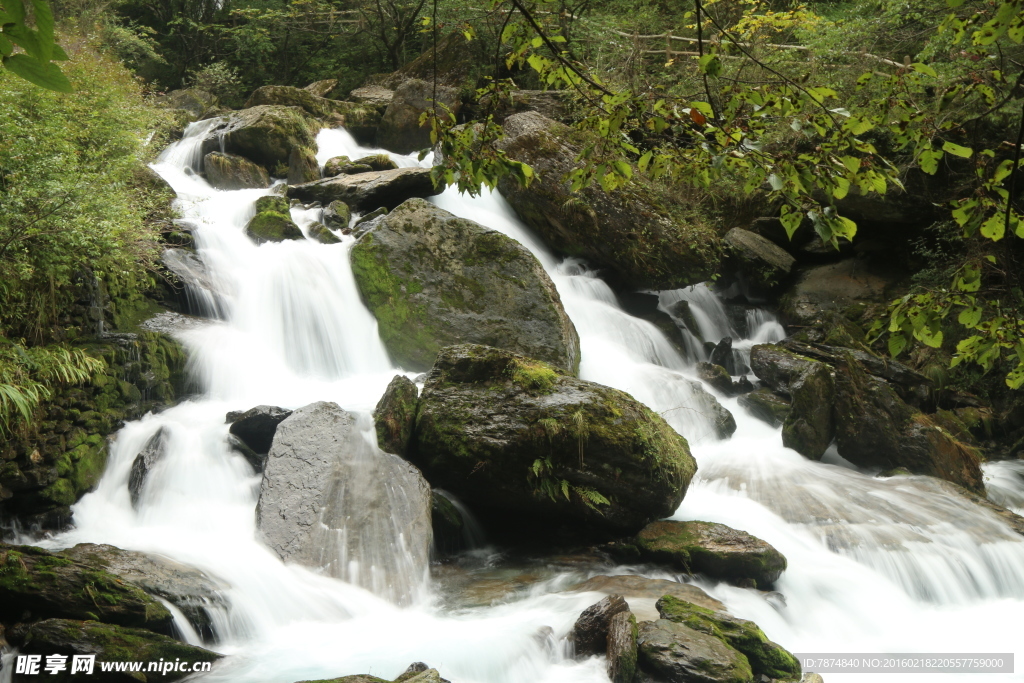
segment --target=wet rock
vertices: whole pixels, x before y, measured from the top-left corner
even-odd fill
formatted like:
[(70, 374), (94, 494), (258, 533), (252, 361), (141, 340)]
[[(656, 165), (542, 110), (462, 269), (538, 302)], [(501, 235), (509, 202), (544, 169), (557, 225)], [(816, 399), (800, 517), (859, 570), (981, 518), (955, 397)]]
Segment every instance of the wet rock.
[(371, 171), (378, 171), (395, 170), (399, 168), (397, 164), (386, 154), (376, 154), (365, 156), (355, 160), (353, 164), (369, 166)]
[(833, 405), (835, 398), (835, 385), (830, 367), (823, 363), (794, 353), (776, 345), (764, 344), (751, 347), (751, 368), (756, 375), (771, 388), (788, 394), (791, 398), (790, 411), (783, 424), (783, 444), (809, 458), (820, 459), (831, 442), (835, 433), (835, 423), (833, 417)]
[(734, 374), (734, 366), (732, 350), (732, 341), (731, 337), (723, 337), (715, 346), (709, 357), (710, 363), (720, 366), (726, 369), (729, 375)]
[(734, 227), (726, 233), (724, 240), (739, 261), (743, 271), (754, 284), (766, 288), (772, 288), (787, 278), (795, 265), (796, 261), (789, 253), (769, 240), (754, 232)]
[(323, 174), (325, 178), (341, 175), (352, 175), (360, 173), (375, 171), (369, 164), (354, 162), (347, 156), (338, 156), (330, 158), (324, 165), (324, 170)]
[(208, 182), (215, 188), (223, 190), (236, 190), (254, 188), (264, 188), (270, 186), (270, 178), (267, 172), (260, 166), (240, 156), (215, 152), (210, 152), (204, 156), (203, 165)]
[(35, 547), (0, 544), (0, 601), (6, 621), (24, 621), (53, 618), (102, 620), (111, 624), (143, 628), (168, 635), (172, 632), (172, 615), (162, 604), (131, 583), (126, 581), (96, 565), (86, 564)]
[(209, 609), (213, 608), (226, 612), (229, 606), (224, 594), (224, 585), (208, 576), (199, 570), (158, 555), (120, 549), (109, 545), (79, 544), (58, 554), (80, 563), (101, 568), (153, 595), (161, 597), (173, 604), (180, 610), (199, 634), (206, 639), (212, 639), (215, 635)]
[(349, 224), (351, 220), (351, 210), (345, 202), (339, 201), (333, 201), (328, 204), (323, 213), (323, 221), (325, 226), (331, 230), (337, 230), (345, 233), (349, 228)]
[(609, 627), (613, 616), (622, 613), (628, 613), (629, 607), (624, 599), (618, 595), (613, 595), (604, 598), (600, 601), (584, 610), (576, 621), (568, 637), (572, 644), (576, 657), (585, 657), (593, 655), (605, 654), (609, 636)]
[[(100, 662), (122, 662), (131, 661), (172, 663), (178, 661), (193, 663), (218, 661), (222, 655), (146, 630), (90, 621), (82, 621), (63, 619), (49, 619), (29, 625), (21, 625), (12, 630), (12, 640), (18, 643), (20, 654), (37, 654), (45, 656), (59, 654), (70, 658), (75, 655), (96, 655), (95, 680), (116, 683), (137, 683), (140, 679), (138, 673), (100, 672)], [(83, 678), (80, 674), (72, 676), (69, 665), (66, 670), (55, 675), (47, 675), (46, 679), (62, 683)], [(191, 671), (160, 671), (159, 680), (176, 681), (191, 675)]]
[(701, 381), (707, 384), (724, 395), (729, 396), (733, 395), (734, 389), (732, 378), (726, 369), (720, 365), (704, 362), (699, 362), (696, 367), (697, 374)]
[(665, 683), (751, 683), (754, 679), (748, 660), (740, 652), (713, 636), (665, 619), (652, 622), (641, 622), (638, 628), (638, 658), (641, 668)]
[(372, 210), (382, 206), (392, 209), (408, 199), (415, 197), (429, 197), (440, 193), (443, 188), (435, 188), (431, 176), (431, 170), (419, 167), (376, 172), (367, 172), (354, 175), (344, 175), (288, 187), (288, 196), (306, 202), (318, 201), (325, 205), (337, 200), (345, 202), (352, 210), (360, 211)]
[(417, 198), (400, 205), (360, 238), (352, 251), (352, 270), (364, 300), (378, 320), (380, 336), (394, 361), (408, 370), (429, 369), (441, 348), (460, 343), (484, 344), (508, 349), (558, 366), (571, 373), (578, 371), (579, 338), (561, 303), (557, 290), (537, 259), (527, 249), (509, 237), (457, 216)]
[(687, 444), (663, 419), (621, 391), (567, 376), (553, 366), (509, 352), (485, 346), (463, 345), (443, 349), (429, 375), (420, 398), (413, 458), (435, 486), (454, 492), (477, 513), (496, 523), (515, 515), (521, 530), (550, 532), (562, 526), (584, 536), (602, 537), (635, 531), (651, 520), (671, 514), (678, 506), (696, 468)]
[(260, 473), (264, 470), (267, 454), (265, 453), (261, 454), (256, 452), (243, 441), (233, 434), (228, 434), (228, 445), (231, 450), (241, 455), (250, 465), (256, 473)]
[(377, 225), (381, 221), (376, 221), (376, 219), (385, 216), (389, 213), (386, 207), (380, 207), (361, 216), (352, 225), (353, 233), (357, 239)]
[(337, 244), (342, 241), (324, 225), (318, 224), (313, 224), (307, 229), (309, 238), (314, 240), (322, 244)]
[[(257, 508), (257, 536), (286, 561), (322, 569), (324, 573), (362, 585), (399, 604), (408, 604), (421, 576), (414, 574), (427, 571), (431, 541), (430, 488), (417, 469), (397, 456), (381, 452), (366, 439), (364, 431), (373, 429), (367, 416), (365, 425), (333, 403), (318, 402), (296, 410), (278, 426), (264, 471)], [(345, 557), (374, 562), (375, 574), (351, 575)], [(401, 535), (404, 552), (392, 548), (381, 550), (384, 543), (397, 543)], [(387, 578), (385, 588), (379, 585), (381, 575)]]
[(678, 599), (693, 603), (711, 610), (725, 610), (724, 605), (695, 585), (660, 579), (652, 579), (637, 575), (602, 576), (598, 575), (578, 584), (569, 589), (575, 592), (599, 592), (608, 595), (621, 594), (630, 606), (632, 612), (644, 620), (651, 620), (659, 618), (655, 606), (656, 601), (667, 594)]
[(317, 180), (321, 178), (319, 165), (312, 150), (301, 148), (293, 148), (289, 154), (288, 165), (286, 180), (288, 184), (300, 184)]
[(776, 581), (787, 566), (786, 558), (769, 544), (747, 533), (721, 524), (695, 521), (685, 522), (663, 520), (648, 524), (631, 542), (643, 560), (665, 563), (689, 573), (697, 573), (738, 585), (751, 585), (765, 590)]
[(625, 290), (672, 289), (706, 280), (716, 271), (720, 256), (719, 238), (712, 230), (696, 224), (680, 213), (679, 208), (638, 175), (624, 187), (609, 194), (594, 185), (574, 194), (562, 179), (573, 166), (580, 150), (590, 140), (583, 134), (534, 112), (524, 112), (508, 117), (504, 123), (505, 137), (499, 144), (510, 158), (529, 164), (538, 176), (527, 189), (510, 176), (499, 182), (499, 188), (520, 217), (552, 248), (562, 253), (581, 257), (607, 273), (610, 280)]
[(904, 466), (914, 473), (930, 475), (953, 482), (977, 493), (984, 492), (979, 454), (975, 449), (956, 439), (927, 416), (906, 404), (887, 383), (870, 375), (855, 361), (836, 368), (835, 410), (836, 442), (841, 456), (861, 467), (875, 467), (885, 470)]
[(615, 614), (609, 622), (606, 642), (607, 672), (611, 683), (632, 683), (636, 675), (638, 651), (637, 646), (638, 630), (635, 616), (629, 610)]
[(378, 444), (383, 451), (406, 457), (412, 436), (418, 404), (418, 390), (415, 384), (405, 376), (399, 374), (391, 381), (375, 409), (374, 418), (378, 440)]
[(293, 240), (304, 239), (302, 232), (291, 219), (290, 208), (286, 199), (275, 195), (270, 195), (259, 198), (256, 202), (256, 213), (246, 226), (245, 231), (247, 235), (258, 244), (266, 242), (281, 242), (287, 240)]
[(723, 611), (714, 611), (668, 596), (658, 601), (657, 607), (662, 618), (717, 638), (743, 654), (748, 661), (755, 680), (762, 680), (762, 676), (775, 681), (798, 681), (801, 675), (801, 668), (797, 659), (782, 647), (770, 641), (755, 623), (737, 618)]
[(774, 427), (779, 427), (783, 425), (791, 410), (790, 402), (777, 394), (769, 388), (764, 387), (755, 390), (743, 396), (738, 399), (739, 404), (746, 409), (754, 416)]
[(273, 175), (285, 175), (276, 169), (287, 168), (293, 149), (304, 155), (315, 154), (316, 145), (315, 138), (320, 126), (300, 108), (291, 106), (262, 105), (232, 112), (204, 143), (203, 152), (223, 150), (224, 152), (241, 156), (260, 164)]
[(317, 96), (309, 90), (287, 86), (267, 85), (254, 91), (245, 105), (246, 109), (269, 105), (300, 108), (310, 116), (320, 120), (328, 127), (345, 127), (358, 142), (365, 144), (372, 143), (377, 126), (381, 119), (379, 109), (354, 102), (345, 102)]
[(143, 491), (152, 470), (164, 456), (168, 435), (162, 427), (154, 436), (150, 438), (134, 460), (129, 474), (128, 487), (133, 507), (137, 508)]
[(380, 122), (377, 132), (377, 144), (387, 150), (401, 154), (407, 154), (431, 147), (430, 132), (430, 124), (420, 125), (420, 118), (422, 114), (435, 108), (440, 116), (444, 116), (448, 110), (457, 115), (462, 106), (458, 89), (441, 85), (435, 88), (433, 83), (418, 79), (409, 79), (397, 87)]
[(694, 407), (708, 419), (718, 439), (727, 439), (735, 433), (737, 426), (735, 419), (731, 412), (727, 409), (711, 394), (704, 389), (700, 382), (690, 381), (693, 391)]
[(179, 282), (189, 286), (214, 292), (218, 291), (218, 286), (211, 277), (204, 264), (195, 253), (189, 250), (178, 248), (172, 248), (161, 251), (161, 261), (165, 268), (176, 277)]
[(277, 429), (281, 422), (291, 415), (293, 411), (274, 406), (260, 405), (245, 411), (228, 412), (225, 421), (230, 424), (229, 433), (237, 437), (258, 454), (265, 454), (269, 452)]

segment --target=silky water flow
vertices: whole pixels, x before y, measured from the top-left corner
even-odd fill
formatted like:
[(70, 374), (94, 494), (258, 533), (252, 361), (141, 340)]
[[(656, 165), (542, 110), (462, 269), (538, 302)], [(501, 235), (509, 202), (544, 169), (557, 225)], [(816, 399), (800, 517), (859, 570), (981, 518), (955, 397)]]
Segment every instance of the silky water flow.
[[(216, 191), (199, 176), (201, 144), (213, 124), (199, 121), (165, 151), (154, 167), (179, 195), (175, 207), (192, 227), (211, 288), (189, 293), (223, 319), (180, 332), (203, 396), (128, 424), (117, 435), (99, 487), (74, 506), (74, 528), (42, 543), (57, 548), (88, 541), (161, 554), (205, 571), (221, 583), (228, 607), (211, 610), (217, 640), (205, 645), (230, 656), (201, 680), (281, 683), (362, 673), (393, 679), (413, 661), (426, 661), (455, 683), (607, 682), (602, 658), (572, 661), (557, 643), (598, 594), (560, 592), (570, 577), (550, 580), (497, 605), (455, 609), (441, 607), (421, 559), (397, 557), (405, 546), (382, 524), (373, 543), (356, 549), (336, 540), (347, 534), (344, 494), (324, 519), (326, 553), (319, 569), (286, 564), (256, 540), (255, 509), (261, 478), (228, 444), (224, 414), (263, 403), (295, 408), (324, 399), (360, 415), (353, 449), (376, 450), (370, 412), (396, 372), (377, 334), (376, 320), (362, 303), (349, 266), (350, 236), (331, 246), (307, 240), (256, 245), (243, 233), (256, 199), (274, 190)], [(815, 463), (782, 446), (780, 432), (746, 413), (733, 398), (717, 397), (736, 417), (737, 430), (729, 440), (716, 439), (706, 393), (692, 369), (707, 353), (692, 334), (682, 356), (653, 324), (626, 314), (605, 282), (578, 259), (559, 260), (526, 229), (497, 192), (473, 198), (448, 190), (433, 199), (437, 206), (515, 238), (534, 253), (551, 276), (581, 337), (581, 378), (622, 389), (662, 414), (690, 443), (700, 469), (674, 519), (722, 522), (765, 539), (788, 557), (789, 565), (772, 594), (707, 582), (699, 584), (737, 615), (757, 622), (769, 637), (793, 652), (1015, 652), (1024, 671), (1024, 542), (992, 514), (945, 492), (925, 477), (878, 478), (854, 468), (833, 452)], [(737, 330), (713, 291), (702, 285), (658, 294), (663, 311), (685, 300), (705, 340), (732, 336), (734, 361), (745, 369), (752, 344), (781, 340), (784, 331), (770, 312), (748, 310), (744, 330)], [(986, 465), (986, 479), (995, 502), (1020, 510), (1024, 502), (1024, 472), (1018, 463)], [(151, 471), (136, 508), (126, 486), (134, 457), (160, 428), (166, 431), (165, 455)], [(351, 158), (384, 151), (360, 148), (345, 130), (320, 132), (318, 161), (345, 154)], [(871, 675), (872, 683), (968, 679), (962, 676)], [(305, 234), (320, 212), (293, 207), (292, 216)], [(828, 674), (828, 682), (863, 680), (863, 674)], [(1024, 680), (1024, 674), (984, 676), (984, 681)], [(419, 165), (415, 156), (390, 155), (401, 166)], [(637, 569), (619, 566), (603, 573), (629, 573)], [(193, 631), (180, 625), (188, 640), (198, 642)]]

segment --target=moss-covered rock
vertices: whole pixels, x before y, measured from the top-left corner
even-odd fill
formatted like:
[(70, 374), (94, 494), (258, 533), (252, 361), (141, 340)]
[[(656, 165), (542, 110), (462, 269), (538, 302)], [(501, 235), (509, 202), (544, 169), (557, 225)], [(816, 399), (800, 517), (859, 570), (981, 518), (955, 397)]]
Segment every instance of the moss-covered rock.
[(748, 660), (744, 655), (719, 638), (666, 619), (660, 619), (653, 622), (641, 622), (638, 629), (638, 659), (641, 669), (656, 680), (668, 683), (690, 683), (697, 680), (703, 683), (753, 683), (753, 673)]
[(435, 106), (439, 114), (443, 115), (446, 109), (457, 115), (461, 107), (460, 93), (457, 88), (440, 85), (435, 88), (433, 82), (417, 79), (409, 79), (397, 87), (380, 123), (377, 132), (377, 144), (387, 150), (401, 154), (407, 154), (431, 147), (431, 129), (429, 124), (420, 124), (420, 118), (424, 112), (432, 110)]
[(375, 171), (370, 165), (366, 164), (352, 162), (348, 156), (337, 156), (330, 159), (324, 164), (323, 177), (332, 177), (340, 175), (352, 175), (360, 173)]
[(611, 683), (632, 683), (636, 677), (638, 652), (637, 646), (638, 630), (635, 616), (630, 612), (622, 612), (613, 616), (609, 624), (606, 643), (607, 671)]
[(372, 143), (378, 125), (381, 119), (381, 113), (378, 108), (354, 102), (339, 101), (318, 96), (310, 90), (288, 86), (268, 85), (254, 91), (245, 105), (246, 109), (266, 105), (271, 105), (302, 108), (309, 115), (319, 120), (327, 127), (345, 127), (358, 142), (365, 144)]
[(300, 184), (317, 180), (321, 177), (319, 165), (316, 159), (316, 149), (312, 147), (295, 147), (290, 151), (286, 179), (289, 184)]
[(318, 201), (325, 205), (338, 201), (346, 202), (352, 210), (363, 212), (373, 210), (382, 206), (392, 209), (408, 199), (415, 197), (429, 197), (440, 193), (444, 188), (434, 186), (430, 169), (416, 167), (360, 173), (355, 175), (342, 175), (288, 187), (288, 196), (307, 203)]
[(790, 254), (769, 240), (756, 233), (739, 228), (733, 228), (725, 235), (724, 240), (733, 256), (738, 260), (742, 270), (753, 284), (766, 289), (775, 287), (788, 277), (796, 262)]
[(256, 213), (246, 226), (245, 233), (258, 244), (266, 242), (281, 242), (287, 240), (305, 239), (302, 232), (291, 219), (289, 204), (285, 198), (275, 195), (268, 195), (258, 199), (256, 203)]
[(820, 459), (833, 439), (835, 429), (832, 412), (835, 390), (831, 368), (826, 364), (792, 352), (772, 343), (752, 346), (750, 363), (753, 372), (772, 389), (789, 394), (791, 398), (790, 410), (783, 423), (783, 444), (812, 459)]
[(222, 147), (224, 152), (242, 156), (262, 166), (275, 176), (286, 175), (288, 166), (293, 150), (310, 150), (316, 148), (315, 138), (321, 126), (301, 108), (293, 106), (261, 105), (234, 112), (223, 119), (223, 124), (216, 128), (204, 142), (202, 152), (221, 151)]
[(351, 221), (351, 209), (345, 202), (336, 200), (330, 202), (324, 210), (322, 219), (325, 226), (332, 230), (342, 231), (346, 235)]
[(755, 623), (737, 618), (725, 612), (712, 610), (669, 596), (665, 596), (656, 603), (662, 618), (712, 636), (728, 644), (746, 656), (755, 677), (765, 676), (774, 681), (799, 681), (801, 676), (801, 668), (797, 659), (782, 647), (770, 641)]
[[(75, 655), (97, 655), (93, 675), (96, 680), (114, 683), (162, 680), (171, 681), (183, 679), (196, 671), (210, 670), (202, 664), (216, 662), (222, 655), (150, 631), (87, 620), (49, 619), (32, 624), (20, 626), (12, 630), (12, 641), (18, 644), (20, 654), (39, 654), (45, 656), (59, 654), (71, 657)], [(178, 671), (171, 670), (155, 672), (100, 672), (102, 662), (143, 662), (143, 667), (148, 667), (150, 662), (172, 665), (181, 661)], [(65, 671), (45, 676), (49, 680), (63, 682), (82, 679), (82, 674), (71, 675), (69, 665)]]
[(170, 634), (173, 619), (170, 613), (161, 603), (133, 585), (97, 566), (82, 563), (35, 547), (0, 544), (0, 601), (9, 620), (32, 620), (58, 618), (102, 620), (109, 623), (149, 629), (156, 632)]
[(484, 346), (464, 345), (443, 349), (429, 375), (420, 398), (412, 457), (433, 485), (453, 492), (495, 529), (511, 517), (521, 533), (547, 533), (563, 527), (587, 537), (608, 537), (634, 532), (651, 520), (671, 514), (678, 506), (696, 469), (686, 441), (659, 416), (623, 392), (571, 377), (553, 366), (514, 353)]
[(337, 244), (341, 242), (341, 238), (335, 235), (327, 226), (319, 224), (313, 224), (308, 229), (308, 237), (322, 244)]
[(418, 389), (412, 381), (403, 375), (398, 375), (391, 381), (382, 397), (379, 401), (374, 412), (374, 418), (379, 447), (386, 452), (406, 457), (412, 436), (418, 405)]
[(352, 250), (352, 270), (364, 300), (378, 320), (380, 336), (395, 362), (409, 370), (427, 370), (442, 347), (463, 343), (477, 343), (512, 350), (556, 365), (574, 375), (579, 364), (579, 341), (574, 326), (564, 311), (557, 290), (539, 262), (526, 248), (503, 234), (455, 216), (421, 199), (405, 201), (360, 238)]
[(790, 402), (767, 387), (762, 387), (739, 398), (738, 403), (756, 417), (774, 427), (782, 427), (791, 410)]
[(203, 166), (208, 182), (215, 188), (223, 190), (235, 190), (251, 188), (264, 188), (270, 186), (270, 177), (265, 169), (243, 157), (235, 155), (216, 152), (210, 152), (204, 156)]
[(622, 188), (609, 193), (594, 185), (574, 194), (563, 178), (573, 167), (580, 150), (588, 141), (583, 134), (534, 112), (525, 112), (508, 117), (504, 123), (505, 139), (499, 144), (510, 158), (529, 164), (538, 176), (527, 189), (511, 178), (503, 179), (498, 186), (518, 214), (546, 243), (559, 252), (584, 258), (593, 265), (604, 269), (612, 281), (628, 289), (672, 289), (706, 280), (716, 273), (721, 254), (720, 239), (713, 230), (693, 223), (682, 216), (682, 208), (638, 174)]
[(857, 465), (885, 470), (903, 467), (916, 474), (926, 474), (950, 481), (977, 493), (983, 493), (984, 487), (980, 466), (981, 458), (977, 450), (958, 440), (929, 417), (905, 403), (889, 384), (869, 374), (850, 356), (846, 363), (836, 369), (835, 416), (837, 446), (840, 455)]
[(766, 590), (776, 581), (787, 566), (786, 558), (768, 543), (747, 533), (721, 524), (697, 521), (656, 521), (647, 525), (629, 543), (636, 547), (642, 559), (670, 564), (677, 569), (694, 574), (698, 573), (739, 585), (752, 585)]

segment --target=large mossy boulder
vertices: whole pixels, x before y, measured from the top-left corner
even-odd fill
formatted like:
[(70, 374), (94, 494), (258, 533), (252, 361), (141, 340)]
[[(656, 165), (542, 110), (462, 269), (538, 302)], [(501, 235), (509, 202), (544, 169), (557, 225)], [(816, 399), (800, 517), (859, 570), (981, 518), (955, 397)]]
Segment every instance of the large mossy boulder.
[(305, 239), (300, 229), (291, 219), (289, 203), (285, 198), (275, 195), (260, 197), (256, 202), (256, 213), (246, 226), (245, 231), (250, 238), (258, 244), (266, 242), (281, 242), (287, 240), (294, 240)]
[(609, 538), (636, 531), (650, 521), (671, 514), (678, 506), (696, 469), (687, 444), (662, 418), (622, 391), (571, 377), (556, 367), (502, 349), (468, 344), (443, 348), (429, 374), (420, 398), (411, 459), (419, 465), (434, 486), (453, 492), (494, 528), (513, 518), (518, 531), (532, 534), (569, 530), (581, 537)]
[(267, 84), (254, 91), (246, 103), (245, 109), (266, 105), (298, 107), (311, 116), (322, 121), (328, 127), (345, 127), (357, 141), (363, 144), (369, 144), (373, 142), (377, 127), (381, 119), (379, 108), (355, 102), (347, 102), (324, 98), (309, 89)]
[(204, 156), (203, 166), (208, 183), (219, 190), (235, 190), (257, 188), (264, 188), (270, 186), (270, 177), (265, 169), (241, 156), (216, 152), (210, 152)]
[(440, 85), (435, 88), (433, 83), (417, 79), (409, 79), (397, 87), (380, 122), (377, 133), (377, 144), (387, 150), (401, 154), (407, 154), (431, 147), (431, 128), (429, 123), (421, 124), (419, 119), (423, 113), (434, 109), (435, 105), (438, 115), (444, 115), (447, 109), (457, 115), (460, 109), (460, 99), (459, 92), (456, 88)]
[[(49, 656), (64, 655), (68, 664), (73, 656), (96, 655), (93, 676), (71, 675), (70, 664), (64, 671), (44, 676), (47, 680), (63, 682), (93, 679), (113, 683), (135, 683), (148, 680), (179, 680), (191, 675), (195, 671), (210, 671), (204, 665), (221, 659), (222, 655), (150, 631), (87, 620), (48, 619), (29, 625), (20, 625), (11, 630), (11, 640), (18, 645), (20, 654)], [(109, 662), (142, 662), (144, 667), (148, 667), (150, 662), (162, 664), (159, 673), (103, 671), (100, 665)], [(185, 667), (175, 667), (178, 662), (185, 663)]]
[(244, 157), (262, 166), (274, 176), (285, 176), (294, 152), (304, 158), (312, 158), (315, 165), (316, 138), (320, 125), (300, 107), (272, 105), (261, 105), (233, 112), (211, 134), (204, 143), (202, 152), (220, 151)]
[(508, 236), (452, 214), (421, 199), (412, 199), (397, 207), (358, 240), (352, 251), (352, 270), (364, 300), (378, 320), (380, 336), (394, 361), (407, 370), (422, 371), (430, 368), (442, 347), (465, 343), (481, 344), (507, 349), (557, 366), (574, 375), (579, 365), (579, 342), (577, 332), (564, 310), (556, 288), (538, 260), (526, 248)]
[(96, 565), (87, 564), (35, 547), (0, 544), (0, 604), (7, 619), (12, 621), (56, 618), (63, 619), (98, 620), (123, 626), (136, 627), (167, 634), (172, 632), (172, 615), (161, 603), (136, 586)]
[(743, 654), (747, 659), (756, 681), (764, 680), (762, 676), (774, 681), (798, 681), (801, 677), (801, 668), (797, 658), (780, 646), (770, 641), (755, 623), (737, 618), (723, 611), (712, 610), (669, 596), (663, 596), (656, 605), (662, 618), (716, 638)]
[(561, 253), (581, 257), (606, 272), (609, 279), (624, 289), (674, 289), (709, 279), (717, 270), (721, 255), (720, 239), (714, 231), (687, 218), (680, 205), (637, 174), (634, 179), (618, 190), (607, 193), (595, 184), (574, 194), (563, 178), (573, 167), (579, 152), (589, 142), (584, 134), (534, 112), (524, 112), (508, 117), (504, 123), (505, 137), (499, 145), (510, 158), (529, 164), (538, 176), (528, 188), (509, 177), (499, 182), (499, 188), (520, 217), (550, 246)]
[(353, 175), (342, 175), (288, 187), (288, 196), (307, 203), (317, 201), (325, 205), (338, 201), (346, 203), (352, 210), (361, 212), (372, 211), (382, 206), (391, 209), (411, 198), (424, 198), (439, 194), (444, 188), (435, 188), (431, 175), (431, 170), (417, 167), (374, 172), (365, 172)]
[(755, 680), (749, 662), (745, 656), (722, 640), (713, 636), (666, 619), (642, 622), (638, 625), (638, 662), (641, 669), (656, 681), (667, 683), (751, 683)]
[(791, 399), (788, 413), (783, 422), (783, 444), (812, 459), (820, 459), (830, 444), (835, 434), (833, 411), (835, 388), (832, 369), (824, 363), (792, 352), (772, 343), (752, 346), (750, 360), (752, 371), (772, 389), (789, 395)]
[(79, 544), (58, 554), (80, 563), (102, 569), (142, 589), (147, 593), (167, 600), (181, 611), (196, 631), (206, 640), (216, 637), (210, 610), (226, 612), (229, 606), (225, 593), (225, 586), (219, 581), (211, 578), (198, 569), (179, 563), (162, 556), (120, 549), (109, 545)]
[(695, 574), (703, 574), (711, 578), (735, 584), (768, 589), (780, 576), (787, 566), (786, 558), (770, 544), (747, 533), (721, 524), (697, 521), (666, 521), (651, 522), (625, 545), (628, 551), (635, 551), (642, 560), (669, 564), (675, 569)]
[(983, 493), (984, 487), (980, 464), (981, 458), (977, 450), (960, 441), (930, 418), (906, 403), (888, 383), (867, 373), (858, 362), (850, 361), (836, 368), (835, 412), (836, 440), (839, 454), (857, 466), (887, 470), (903, 467), (913, 473), (933, 476), (950, 481), (977, 493)]

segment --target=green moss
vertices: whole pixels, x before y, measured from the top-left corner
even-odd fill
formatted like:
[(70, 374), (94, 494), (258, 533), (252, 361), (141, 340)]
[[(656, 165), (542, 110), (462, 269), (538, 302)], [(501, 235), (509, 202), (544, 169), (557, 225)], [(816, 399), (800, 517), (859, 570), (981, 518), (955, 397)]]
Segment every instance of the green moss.
[(65, 506), (72, 505), (77, 499), (75, 487), (73, 483), (68, 479), (64, 478), (60, 478), (42, 490), (41, 495), (44, 498), (58, 505)]
[(267, 210), (256, 214), (249, 222), (246, 227), (246, 232), (256, 243), (269, 242), (281, 242), (287, 240), (296, 240), (303, 239), (303, 234), (296, 224), (292, 221), (290, 214)]
[(539, 393), (551, 393), (554, 389), (556, 382), (561, 374), (544, 362), (515, 359), (507, 367), (506, 372), (512, 381), (526, 390)]

